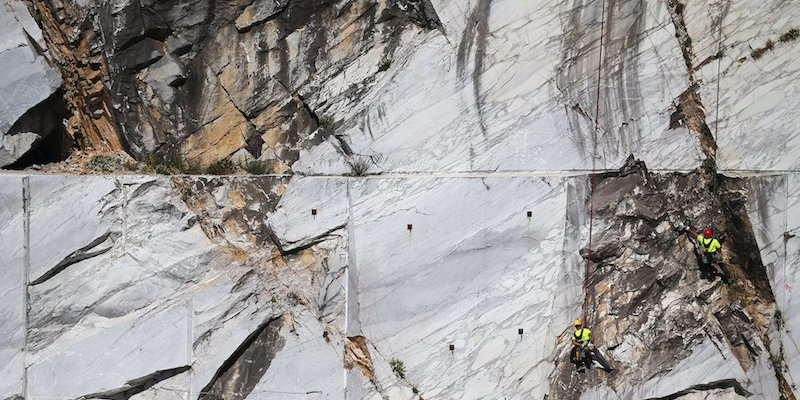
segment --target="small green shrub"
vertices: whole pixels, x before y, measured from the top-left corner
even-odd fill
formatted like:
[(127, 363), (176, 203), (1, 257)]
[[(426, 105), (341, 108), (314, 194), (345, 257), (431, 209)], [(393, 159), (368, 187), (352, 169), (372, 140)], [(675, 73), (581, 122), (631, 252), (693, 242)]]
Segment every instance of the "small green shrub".
[(359, 177), (368, 175), (369, 170), (372, 162), (368, 157), (357, 157), (350, 163), (351, 169), (350, 173), (344, 174), (347, 176), (357, 176)]
[(335, 122), (335, 118), (333, 115), (325, 114), (319, 120), (319, 126), (322, 127), (325, 132), (332, 132), (334, 127)]
[(115, 157), (107, 155), (95, 155), (87, 162), (86, 162), (84, 166), (86, 169), (98, 172), (113, 172), (117, 171), (121, 167), (121, 163), (119, 159)]
[(792, 28), (787, 32), (780, 36), (779, 41), (782, 42), (788, 42), (796, 40), (800, 37), (800, 29), (796, 28)]
[(156, 164), (153, 168), (153, 169), (156, 174), (165, 175), (170, 175), (173, 173), (172, 172), (169, 167), (163, 164)]
[(777, 310), (774, 315), (774, 319), (776, 326), (778, 330), (782, 330), (784, 326), (784, 321), (782, 316), (782, 312), (779, 310)]
[(323, 331), (322, 337), (328, 342), (330, 342), (329, 333), (327, 329)]
[(290, 292), (288, 295), (289, 300), (295, 305), (306, 305), (305, 301), (298, 295), (294, 292)]
[(241, 169), (253, 175), (262, 175), (266, 173), (269, 167), (268, 162), (259, 160), (250, 160), (245, 162), (240, 165)]
[(678, 1), (676, 0), (671, 0), (667, 3), (669, 7), (673, 8), (678, 15), (682, 15), (684, 10), (684, 5)]
[(145, 158), (142, 162), (137, 165), (140, 171), (147, 173), (154, 173), (168, 175), (170, 174), (169, 168), (158, 158), (154, 155), (151, 154)]
[(393, 359), (390, 361), (390, 365), (395, 374), (402, 379), (404, 379), (406, 370), (402, 361), (397, 359)]
[(124, 169), (128, 171), (131, 171), (136, 172), (140, 171), (141, 167), (140, 163), (134, 160), (127, 160), (124, 164)]
[(378, 65), (378, 72), (383, 72), (389, 69), (390, 68), (393, 61), (392, 59), (387, 57), (383, 57)]
[(763, 56), (767, 51), (772, 50), (773, 50), (775, 46), (775, 42), (773, 40), (769, 39), (765, 44), (765, 46), (761, 48), (756, 49), (751, 52), (751, 55), (754, 60), (758, 60), (763, 57)]
[(748, 298), (748, 292), (746, 288), (740, 283), (735, 283), (727, 286), (728, 297), (731, 302), (738, 301), (745, 302), (749, 301)]
[(707, 174), (713, 175), (716, 171), (716, 167), (715, 160), (712, 158), (706, 158), (703, 163), (702, 166), (703, 171)]
[(171, 159), (167, 165), (174, 173), (178, 173), (190, 175), (198, 175), (202, 173), (202, 168), (199, 161), (195, 160), (190, 160), (184, 157), (176, 156)]
[(206, 170), (206, 173), (210, 175), (228, 175), (233, 173), (234, 169), (234, 164), (231, 160), (227, 159), (223, 159), (215, 162), (209, 165)]

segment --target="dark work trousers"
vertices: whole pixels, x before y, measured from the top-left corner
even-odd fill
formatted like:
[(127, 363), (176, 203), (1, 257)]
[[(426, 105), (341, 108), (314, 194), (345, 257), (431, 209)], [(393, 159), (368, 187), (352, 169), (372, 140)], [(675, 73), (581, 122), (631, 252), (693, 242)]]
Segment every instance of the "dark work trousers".
[[(713, 279), (714, 275), (718, 275), (727, 283), (730, 279), (730, 274), (718, 253), (715, 252), (711, 253), (707, 253), (695, 246), (695, 250), (700, 270), (701, 278), (710, 280)], [(716, 271), (718, 267), (720, 272)]]
[(609, 363), (599, 350), (595, 349), (596, 350), (591, 350), (589, 351), (591, 360), (596, 361), (601, 365), (604, 370), (608, 371), (612, 370), (612, 368)]
[(577, 360), (576, 355), (578, 351), (579, 347), (573, 347), (571, 361), (576, 365), (576, 369), (580, 371), (584, 369), (591, 369), (592, 361), (597, 361), (601, 365), (604, 370), (608, 371), (612, 370), (611, 366), (601, 352), (597, 350), (593, 350), (585, 349), (585, 356), (582, 360)]
[(571, 360), (575, 365), (577, 371), (582, 372), (588, 369), (591, 369), (591, 364), (592, 362), (590, 352), (588, 349), (584, 349), (584, 354), (583, 358), (579, 360), (577, 357), (580, 350), (579, 346), (574, 346), (571, 353)]

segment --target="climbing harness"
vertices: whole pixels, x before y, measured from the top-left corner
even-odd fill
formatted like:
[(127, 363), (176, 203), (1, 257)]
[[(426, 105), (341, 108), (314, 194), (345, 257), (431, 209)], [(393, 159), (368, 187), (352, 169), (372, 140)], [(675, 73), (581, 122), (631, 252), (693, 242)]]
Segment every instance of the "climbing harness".
[(599, 50), (598, 71), (598, 82), (596, 96), (596, 104), (595, 125), (593, 135), (594, 148), (592, 158), (592, 178), (590, 200), (589, 240), (585, 279), (586, 279), (584, 313), (584, 320), (587, 321), (587, 326), (590, 322), (589, 302), (590, 294), (590, 272), (592, 249), (593, 214), (594, 206), (594, 197), (596, 178), (597, 140), (597, 134), (599, 129), (600, 93), (603, 53), (604, 24), (605, 8), (605, 0), (602, 0), (601, 11), (601, 30)]

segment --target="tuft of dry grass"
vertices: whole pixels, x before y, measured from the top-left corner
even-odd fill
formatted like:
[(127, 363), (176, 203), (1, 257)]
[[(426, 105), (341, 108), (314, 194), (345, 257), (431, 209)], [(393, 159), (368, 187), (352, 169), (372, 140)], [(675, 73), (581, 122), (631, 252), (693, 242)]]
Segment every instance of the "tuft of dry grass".
[(779, 39), (780, 42), (788, 42), (796, 40), (800, 37), (800, 29), (796, 28), (792, 28), (787, 32), (781, 35)]

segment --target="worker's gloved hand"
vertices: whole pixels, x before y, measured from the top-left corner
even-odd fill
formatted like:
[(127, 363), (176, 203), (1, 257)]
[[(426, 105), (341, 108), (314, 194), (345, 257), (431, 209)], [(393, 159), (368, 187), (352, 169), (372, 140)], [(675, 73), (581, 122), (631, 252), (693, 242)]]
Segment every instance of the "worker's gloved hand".
[(593, 350), (594, 348), (593, 342), (592, 344), (591, 342), (587, 344), (587, 347), (589, 350)]

